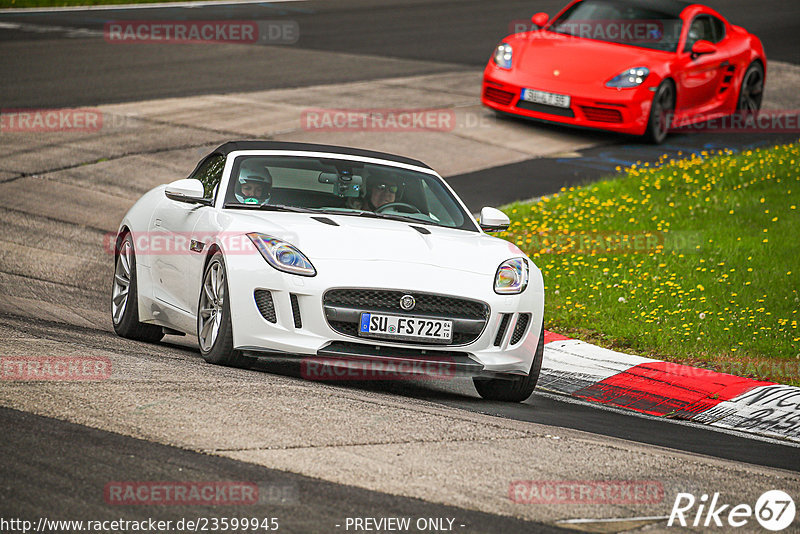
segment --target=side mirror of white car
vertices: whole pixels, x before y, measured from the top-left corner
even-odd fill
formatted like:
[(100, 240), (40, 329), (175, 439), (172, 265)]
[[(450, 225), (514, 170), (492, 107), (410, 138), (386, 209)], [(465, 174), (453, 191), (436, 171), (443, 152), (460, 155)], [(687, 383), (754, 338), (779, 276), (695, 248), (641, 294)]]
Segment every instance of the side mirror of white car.
[(485, 207), (481, 209), (480, 218), (480, 225), (481, 229), (487, 232), (497, 232), (506, 230), (510, 225), (510, 220), (506, 214), (495, 208), (489, 207)]
[(200, 180), (188, 178), (175, 181), (167, 185), (165, 191), (165, 195), (172, 200), (191, 203), (202, 203), (204, 200), (204, 186)]

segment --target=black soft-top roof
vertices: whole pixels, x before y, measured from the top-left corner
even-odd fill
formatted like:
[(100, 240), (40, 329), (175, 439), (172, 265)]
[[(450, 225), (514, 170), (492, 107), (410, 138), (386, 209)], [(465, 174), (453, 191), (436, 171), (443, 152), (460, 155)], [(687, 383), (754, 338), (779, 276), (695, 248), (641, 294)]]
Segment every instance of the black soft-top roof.
[(292, 151), (325, 152), (348, 155), (374, 158), (432, 169), (427, 165), (420, 161), (387, 153), (354, 148), (318, 144), (274, 141), (248, 141), (233, 141), (224, 143), (212, 152), (226, 155), (234, 151), (247, 150), (283, 150)]

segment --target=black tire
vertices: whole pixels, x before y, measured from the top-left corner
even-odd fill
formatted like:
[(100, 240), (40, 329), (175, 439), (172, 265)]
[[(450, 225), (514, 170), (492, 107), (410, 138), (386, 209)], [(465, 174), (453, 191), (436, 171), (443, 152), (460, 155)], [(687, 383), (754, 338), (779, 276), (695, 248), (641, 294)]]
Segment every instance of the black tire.
[[(230, 302), (224, 258), (220, 252), (216, 252), (209, 261), (204, 271), (201, 283), (201, 294), (198, 302), (197, 325), (197, 333), (202, 357), (209, 363), (240, 368), (248, 368), (253, 360), (242, 355), (241, 351), (233, 349), (233, 337), (230, 306)], [(201, 320), (202, 322), (201, 312), (204, 302), (204, 287), (211, 271), (216, 268), (221, 270), (223, 275), (222, 294), (219, 295), (217, 312), (221, 315), (217, 333), (209, 346), (204, 346), (204, 340), (208, 337), (201, 338), (202, 331)]]
[(674, 83), (670, 80), (664, 80), (658, 87), (653, 98), (647, 128), (644, 136), (645, 140), (653, 144), (661, 144), (666, 138), (670, 129), (674, 115), (676, 96)]
[(764, 79), (764, 68), (760, 62), (756, 61), (749, 66), (743, 77), (737, 102), (737, 112), (748, 115), (755, 115), (760, 111), (763, 99)]
[(529, 374), (524, 376), (515, 376), (510, 379), (490, 379), (477, 377), (473, 378), (474, 385), (480, 396), (484, 399), (489, 400), (511, 402), (521, 402), (530, 397), (536, 386), (540, 374), (543, 357), (544, 341), (544, 327), (543, 323), (534, 359)]
[[(125, 233), (118, 238), (115, 253), (115, 264), (114, 277), (112, 284), (111, 312), (113, 328), (119, 336), (130, 339), (154, 343), (162, 339), (164, 335), (163, 330), (160, 326), (141, 323), (139, 319), (135, 251), (130, 233)], [(119, 306), (118, 302), (124, 278), (127, 278), (127, 289), (121, 309), (114, 306)], [(128, 272), (124, 272), (127, 267)]]

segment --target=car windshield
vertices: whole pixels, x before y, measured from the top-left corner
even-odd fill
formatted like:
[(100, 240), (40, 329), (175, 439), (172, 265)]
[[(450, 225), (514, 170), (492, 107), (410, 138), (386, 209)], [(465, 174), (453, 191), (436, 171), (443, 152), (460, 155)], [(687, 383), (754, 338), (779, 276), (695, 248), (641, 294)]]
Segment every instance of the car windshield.
[(224, 208), (323, 213), (402, 220), (408, 222), (474, 231), (478, 231), (476, 224), (441, 180), (434, 175), (398, 167), (348, 160), (319, 157), (279, 156), (254, 156), (240, 156), (235, 159), (224, 204)]
[(658, 11), (657, 6), (647, 7), (638, 2), (627, 0), (586, 0), (572, 6), (548, 27), (549, 31), (580, 38), (584, 38), (670, 52), (675, 52), (678, 48), (683, 21), (678, 16)]

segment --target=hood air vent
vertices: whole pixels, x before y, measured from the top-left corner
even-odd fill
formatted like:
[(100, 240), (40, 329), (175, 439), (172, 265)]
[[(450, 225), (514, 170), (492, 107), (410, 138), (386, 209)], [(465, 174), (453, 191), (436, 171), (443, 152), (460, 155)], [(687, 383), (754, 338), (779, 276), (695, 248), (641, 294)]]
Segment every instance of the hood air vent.
[(338, 223), (326, 217), (319, 216), (317, 217), (310, 217), (313, 219), (324, 224), (330, 225), (333, 226), (340, 226)]

